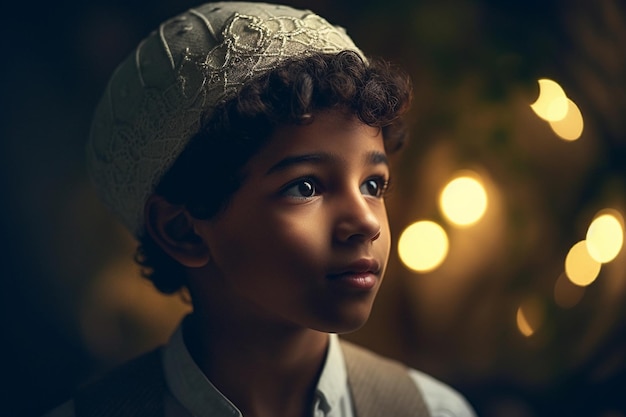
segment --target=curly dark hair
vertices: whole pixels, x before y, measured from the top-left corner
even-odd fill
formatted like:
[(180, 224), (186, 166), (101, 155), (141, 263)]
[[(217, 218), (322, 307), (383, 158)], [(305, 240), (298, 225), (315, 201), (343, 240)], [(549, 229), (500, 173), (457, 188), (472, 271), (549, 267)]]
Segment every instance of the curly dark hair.
[[(223, 210), (244, 179), (243, 166), (266, 142), (277, 125), (310, 123), (317, 111), (333, 108), (349, 110), (367, 125), (381, 128), (387, 152), (392, 152), (400, 148), (406, 135), (401, 117), (408, 108), (411, 98), (411, 85), (409, 77), (403, 72), (384, 61), (372, 59), (366, 64), (355, 52), (342, 52), (337, 54), (317, 54), (310, 57), (286, 62), (278, 68), (248, 82), (236, 97), (220, 104), (214, 111), (157, 186), (155, 192), (173, 204), (184, 205), (192, 216), (201, 219), (208, 219)], [(185, 271), (183, 266), (166, 254), (144, 229), (135, 258), (142, 268), (142, 274), (153, 282), (156, 288), (166, 294), (174, 293), (185, 286)], [(202, 188), (211, 191), (205, 193), (197, 192)]]

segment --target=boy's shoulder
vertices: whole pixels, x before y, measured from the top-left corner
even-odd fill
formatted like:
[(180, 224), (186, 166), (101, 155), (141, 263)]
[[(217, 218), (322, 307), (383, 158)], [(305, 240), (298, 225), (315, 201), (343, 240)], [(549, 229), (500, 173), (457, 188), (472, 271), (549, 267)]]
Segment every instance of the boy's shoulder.
[(348, 372), (348, 378), (354, 397), (358, 416), (364, 414), (359, 408), (374, 407), (378, 409), (378, 415), (404, 415), (421, 416), (474, 417), (475, 413), (464, 397), (450, 386), (423, 372), (410, 368), (399, 362), (382, 356), (341, 339), (341, 344)]
[(167, 389), (161, 361), (162, 348), (157, 348), (134, 358), (105, 374), (91, 380), (78, 388), (73, 398), (47, 413), (43, 417), (103, 416), (119, 416), (119, 410), (124, 410), (124, 414), (131, 415), (136, 417), (161, 415), (162, 400)]
[(428, 374), (415, 369), (409, 368), (408, 373), (411, 378), (419, 388), (429, 408), (432, 417), (476, 417), (475, 412), (463, 395), (450, 386)]
[(358, 416), (392, 415), (397, 416), (430, 416), (429, 411), (421, 391), (410, 377), (406, 367), (399, 362), (383, 357), (352, 343), (342, 340), (340, 342), (344, 356), (347, 373), (348, 382), (354, 403), (354, 407)]

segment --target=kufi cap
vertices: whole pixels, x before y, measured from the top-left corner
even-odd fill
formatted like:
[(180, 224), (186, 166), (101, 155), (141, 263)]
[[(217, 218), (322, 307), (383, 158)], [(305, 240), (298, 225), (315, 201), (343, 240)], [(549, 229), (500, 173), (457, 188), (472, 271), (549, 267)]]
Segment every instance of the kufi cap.
[(220, 2), (201, 5), (165, 22), (145, 39), (119, 66), (112, 76), (96, 109), (87, 146), (87, 163), (90, 174), (104, 202), (137, 237), (143, 230), (145, 202), (163, 176), (200, 128), (200, 122), (211, 114), (218, 104), (235, 96), (246, 82), (278, 67), (284, 60), (309, 56), (314, 53), (337, 53), (348, 49), (364, 56), (341, 27), (335, 26), (310, 11), (272, 4), (245, 2)]

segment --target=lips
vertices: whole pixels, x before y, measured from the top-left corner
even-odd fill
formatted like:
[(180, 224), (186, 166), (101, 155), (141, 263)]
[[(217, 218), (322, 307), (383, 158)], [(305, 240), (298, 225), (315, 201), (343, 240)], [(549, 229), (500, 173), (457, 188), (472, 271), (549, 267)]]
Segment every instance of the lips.
[(343, 276), (356, 275), (370, 274), (374, 275), (378, 275), (380, 271), (380, 266), (379, 262), (374, 259), (370, 258), (363, 258), (335, 271), (330, 273), (328, 276), (331, 279), (337, 279)]
[(331, 282), (348, 290), (363, 291), (368, 291), (376, 287), (381, 270), (380, 265), (375, 259), (365, 258), (352, 263), (329, 274), (328, 277)]

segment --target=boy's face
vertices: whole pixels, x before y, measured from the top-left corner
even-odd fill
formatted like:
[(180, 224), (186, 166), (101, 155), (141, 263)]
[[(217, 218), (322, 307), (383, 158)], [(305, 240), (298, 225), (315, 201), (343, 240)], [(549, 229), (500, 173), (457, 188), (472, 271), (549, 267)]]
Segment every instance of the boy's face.
[[(211, 256), (202, 279), (211, 280), (207, 286), (218, 285), (219, 305), (229, 305), (239, 316), (248, 314), (264, 323), (273, 323), (330, 332), (345, 332), (355, 330), (365, 323), (382, 280), (390, 248), (390, 233), (382, 194), (390, 176), (381, 131), (363, 124), (356, 118), (338, 111), (317, 113), (312, 124), (280, 127), (272, 136), (267, 144), (244, 166), (245, 180), (224, 212), (212, 219), (196, 222), (196, 231), (208, 246)], [(207, 302), (211, 303), (211, 294), (207, 294)]]

